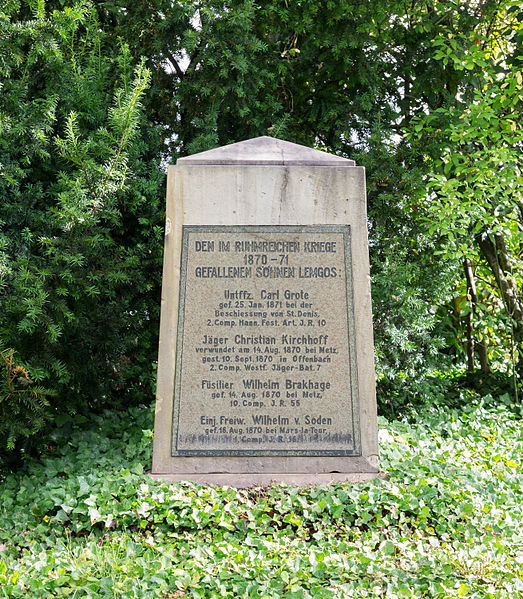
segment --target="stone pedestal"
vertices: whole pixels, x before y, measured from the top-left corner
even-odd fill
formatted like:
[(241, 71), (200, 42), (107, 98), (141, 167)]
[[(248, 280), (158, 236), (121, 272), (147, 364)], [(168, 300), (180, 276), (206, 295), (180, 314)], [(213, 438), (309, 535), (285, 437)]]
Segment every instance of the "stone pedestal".
[(156, 413), (152, 477), (238, 486), (265, 485), (278, 481), (301, 485), (340, 481), (360, 481), (379, 475), (364, 169), (352, 161), (276, 139), (261, 137), (180, 159), (169, 168)]

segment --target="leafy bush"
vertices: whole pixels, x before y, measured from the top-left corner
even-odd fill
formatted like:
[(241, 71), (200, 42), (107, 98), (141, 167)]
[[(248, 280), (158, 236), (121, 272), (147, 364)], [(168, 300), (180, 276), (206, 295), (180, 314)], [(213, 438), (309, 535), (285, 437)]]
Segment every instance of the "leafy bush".
[(523, 377), (523, 362), (520, 358), (523, 342), (523, 268), (520, 230), (523, 222), (521, 211), (523, 175), (521, 165), (523, 93), (522, 16), (520, 3), (510, 1), (498, 5), (491, 21), (486, 20), (473, 36), (458, 29), (447, 36), (439, 35), (432, 41), (434, 60), (457, 72), (468, 73), (469, 83), (462, 92), (450, 95), (445, 103), (413, 118), (407, 137), (423, 151), (429, 168), (425, 186), (419, 188), (413, 197), (422, 231), (439, 241), (438, 255), (442, 263), (461, 264), (462, 273), (457, 291), (457, 312), (467, 324), (454, 334), (464, 353), (466, 347), (468, 370), (473, 371), (478, 360), (483, 372), (492, 370), (519, 372), (519, 379)]
[(421, 409), (426, 403), (430, 405), (436, 395), (448, 392), (452, 384), (451, 379), (435, 379), (430, 373), (450, 367), (451, 358), (445, 353), (446, 343), (443, 326), (437, 308), (452, 293), (453, 268), (441, 269), (438, 276), (429, 277), (429, 281), (421, 282), (434, 268), (423, 260), (424, 249), (420, 241), (417, 249), (413, 249), (411, 258), (399, 247), (389, 256), (384, 255), (379, 266), (374, 265), (372, 295), (374, 319), (378, 409), (381, 415), (397, 416), (406, 413), (409, 406), (416, 405)]
[[(156, 345), (161, 259), (164, 174), (150, 164), (161, 141), (154, 128), (143, 123), (140, 106), (150, 75), (143, 65), (133, 66), (126, 46), (111, 47), (99, 29), (96, 11), (88, 1), (65, 7), (61, 10), (47, 11), (43, 2), (23, 4), (12, 2), (0, 9), (0, 71), (3, 79), (0, 100), (0, 301), (0, 336), (4, 346), (14, 348), (34, 380), (58, 391), (47, 409), (39, 409), (38, 418), (48, 420), (58, 415), (109, 401), (109, 393), (135, 388), (150, 396)], [(30, 435), (41, 425), (9, 430), (9, 436)]]

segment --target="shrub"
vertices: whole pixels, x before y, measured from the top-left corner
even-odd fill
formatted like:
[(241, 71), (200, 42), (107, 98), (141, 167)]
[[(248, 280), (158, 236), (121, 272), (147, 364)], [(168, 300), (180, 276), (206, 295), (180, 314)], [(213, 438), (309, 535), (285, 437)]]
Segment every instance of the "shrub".
[[(3, 86), (0, 102), (0, 224), (0, 334), (4, 346), (15, 349), (34, 380), (57, 390), (57, 395), (39, 407), (39, 418), (46, 421), (60, 414), (111, 401), (110, 394), (116, 390), (121, 393), (133, 386), (149, 386), (155, 353), (160, 281), (164, 174), (151, 165), (160, 139), (152, 125), (144, 125), (140, 105), (150, 77), (143, 65), (133, 66), (126, 45), (111, 48), (100, 29), (94, 7), (85, 2), (49, 12), (40, 1), (32, 14), (33, 6), (9, 3), (0, 10), (0, 64)], [(41, 424), (9, 430), (9, 437), (34, 434)], [(20, 416), (29, 407), (19, 402)]]

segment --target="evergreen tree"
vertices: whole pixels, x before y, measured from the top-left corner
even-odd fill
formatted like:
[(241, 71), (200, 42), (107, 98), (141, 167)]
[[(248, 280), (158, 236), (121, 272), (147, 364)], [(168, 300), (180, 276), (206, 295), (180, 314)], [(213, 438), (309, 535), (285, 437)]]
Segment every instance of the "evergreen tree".
[[(151, 76), (144, 64), (133, 65), (127, 46), (122, 43), (118, 53), (109, 50), (92, 5), (86, 2), (50, 11), (40, 2), (22, 6), (12, 1), (0, 11), (0, 69), (3, 83), (0, 98), (0, 302), (0, 332), (3, 348), (16, 351), (16, 358), (28, 373), (29, 380), (55, 391), (47, 410), (34, 412), (32, 426), (26, 426), (25, 433), (38, 430), (46, 418), (107, 402), (111, 392), (141, 385), (151, 394), (158, 322), (163, 206), (163, 173), (158, 169), (155, 151), (162, 141), (157, 131), (143, 120), (141, 104)], [(16, 414), (15, 396), (3, 393), (0, 399), (3, 417)]]

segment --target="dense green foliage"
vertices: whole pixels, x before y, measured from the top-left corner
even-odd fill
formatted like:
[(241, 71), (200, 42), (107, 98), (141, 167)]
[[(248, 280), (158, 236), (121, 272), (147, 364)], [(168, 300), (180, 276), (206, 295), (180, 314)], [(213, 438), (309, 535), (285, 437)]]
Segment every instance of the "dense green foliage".
[(521, 296), (523, 270), (521, 238), (523, 223), (521, 211), (523, 174), (521, 168), (521, 157), (523, 150), (523, 24), (521, 7), (514, 3), (507, 3), (506, 12), (501, 11), (496, 21), (485, 25), (473, 37), (460, 32), (434, 40), (434, 58), (445, 65), (469, 74), (467, 84), (451, 102), (417, 119), (412, 130), (427, 148), (426, 160), (429, 165), (428, 190), (418, 189), (417, 197), (423, 199), (418, 215), (430, 235), (439, 237), (438, 256), (461, 265), (465, 272), (461, 284), (461, 298), (457, 307), (464, 317), (468, 364), (471, 371), (477, 358), (484, 372), (491, 368), (502, 369), (517, 362), (523, 339), (523, 312)]
[[(111, 54), (99, 28), (95, 11), (86, 3), (47, 13), (42, 2), (35, 5), (30, 16), (14, 2), (2, 7), (0, 23), (0, 71), (3, 79), (0, 100), (0, 335), (3, 346), (16, 351), (16, 359), (28, 370), (30, 379), (55, 392), (46, 411), (26, 409), (18, 426), (14, 426), (0, 440), (2, 448), (41, 428), (43, 421), (60, 415), (107, 401), (107, 394), (125, 386), (131, 376), (136, 397), (139, 382), (150, 398), (157, 339), (163, 204), (163, 175), (151, 159), (155, 141), (152, 128), (143, 124), (140, 106), (151, 75), (142, 64), (134, 67), (125, 44)], [(2, 381), (0, 401), (2, 415), (14, 423), (20, 416), (20, 403), (2, 391), (7, 381)], [(139, 363), (139, 376), (130, 372)]]
[[(259, 135), (272, 135), (346, 156), (367, 167), (371, 259), (379, 401), (383, 413), (398, 412), (436, 390), (432, 375), (448, 368), (515, 373), (522, 341), (521, 274), (521, 182), (523, 14), (517, 0), (401, 2), (397, 0), (317, 2), (293, 0), (122, 1), (24, 0), (9, 2), (0, 9), (0, 308), (0, 345), (12, 352), (35, 386), (50, 392), (48, 410), (31, 400), (22, 427), (11, 426), (2, 447), (33, 434), (48, 420), (65, 419), (66, 414), (115, 402), (117, 395), (133, 402), (152, 399), (157, 342), (164, 196), (162, 164), (183, 155)], [(21, 408), (1, 394), (2, 411), (14, 424)], [(452, 383), (439, 378), (437, 392)]]
[[(40, 461), (26, 456), (18, 473), (5, 474), (0, 487), (0, 597), (356, 597), (511, 598), (523, 595), (522, 528), (521, 411), (510, 390), (494, 399), (463, 390), (450, 396), (448, 386), (465, 389), (470, 379), (449, 376), (446, 366), (480, 368), (484, 394), (507, 384), (489, 371), (514, 373), (523, 341), (521, 216), (522, 82), (523, 15), (516, 0), (401, 2), (397, 0), (317, 2), (294, 0), (121, 1), (13, 0), (0, 7), (0, 452), (35, 439), (46, 441)], [(375, 327), (381, 410), (390, 415), (416, 402), (418, 415), (404, 421), (380, 419), (381, 464), (389, 479), (351, 486), (235, 490), (154, 482), (143, 474), (150, 467), (152, 411), (136, 403), (151, 402), (157, 342), (164, 192), (160, 161), (266, 133), (343, 155), (367, 167)], [(103, 410), (119, 397), (134, 405), (121, 412)]]
[(390, 479), (362, 484), (312, 488), (275, 487), (240, 491), (185, 484), (163, 484), (142, 474), (150, 466), (151, 408), (133, 408), (124, 413), (107, 413), (85, 422), (80, 418), (55, 433), (54, 446), (40, 461), (27, 461), (24, 473), (9, 475), (0, 489), (0, 595), (4, 597), (251, 597), (322, 598), (331, 597), (447, 598), (456, 597), (513, 599), (523, 594), (522, 529), (523, 512), (521, 454), (523, 447), (520, 413), (509, 405), (509, 397), (479, 399), (470, 395), (460, 398), (452, 410), (435, 405), (410, 423), (380, 421), (381, 461)]
[[(152, 90), (146, 102), (152, 118), (166, 128), (173, 157), (252, 137), (269, 134), (353, 158), (367, 168), (375, 328), (380, 400), (399, 408), (408, 395), (424, 393), (426, 371), (443, 369), (450, 361), (462, 367), (468, 354), (468, 370), (475, 370), (473, 339), (477, 344), (482, 369), (511, 370), (519, 340), (510, 334), (510, 316), (515, 310), (500, 311), (496, 291), (486, 302), (467, 286), (463, 258), (442, 231), (446, 222), (464, 212), (472, 223), (477, 211), (469, 209), (473, 202), (518, 206), (518, 195), (488, 184), (503, 162), (503, 151), (512, 147), (511, 171), (520, 152), (521, 104), (517, 85), (506, 86), (497, 76), (503, 71), (517, 82), (517, 64), (520, 59), (522, 14), (517, 0), (471, 2), (401, 2), (394, 0), (321, 2), (236, 0), (174, 3), (161, 0), (133, 5), (113, 0), (99, 3), (107, 23), (128, 42), (135, 55), (144, 55), (153, 73)], [(449, 197), (445, 189), (436, 190), (441, 162), (457, 166), (444, 174), (455, 191), (465, 177), (460, 158), (470, 152), (471, 167), (482, 171), (484, 193), (471, 170), (466, 190)], [(476, 254), (469, 256), (468, 270), (478, 287), (488, 265)], [(513, 112), (505, 126), (518, 129), (511, 137), (492, 135), (508, 108)], [(479, 166), (472, 156), (484, 150), (473, 137), (494, 144), (493, 155)], [(490, 97), (493, 116), (488, 130), (480, 98)], [(464, 236), (476, 234), (459, 222), (455, 223)], [(454, 127), (460, 126), (468, 132), (468, 139), (460, 138)], [(468, 107), (478, 105), (465, 120), (459, 118)], [(519, 176), (517, 172), (506, 185), (515, 189)], [(472, 310), (485, 316), (471, 321)], [(504, 280), (511, 282), (510, 272), (505, 269)], [(515, 225), (510, 232), (517, 247)], [(521, 318), (514, 312), (516, 330)], [(495, 221), (500, 211), (490, 210)]]

